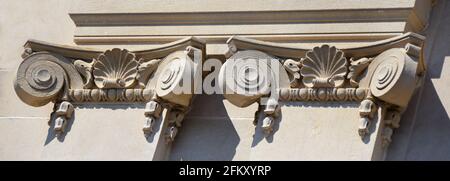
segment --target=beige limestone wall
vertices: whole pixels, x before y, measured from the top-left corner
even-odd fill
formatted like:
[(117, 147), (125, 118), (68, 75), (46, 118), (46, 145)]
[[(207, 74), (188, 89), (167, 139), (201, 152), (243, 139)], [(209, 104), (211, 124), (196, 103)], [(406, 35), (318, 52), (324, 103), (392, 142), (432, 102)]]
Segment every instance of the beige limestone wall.
[(23, 44), (30, 38), (39, 39), (64, 44), (73, 44), (73, 37), (74, 25), (67, 14), (70, 7), (71, 1), (49, 0), (2, 0), (0, 3), (0, 106), (0, 131), (1, 135), (0, 144), (0, 160), (28, 160), (43, 159), (43, 151), (48, 128), (47, 121), (52, 108), (50, 104), (43, 107), (36, 108), (28, 106), (19, 100), (14, 92), (13, 81), (18, 67), (21, 61), (21, 54), (23, 51)]
[[(170, 160), (382, 160), (384, 151), (381, 147), (378, 130), (380, 125), (377, 120), (370, 129), (370, 135), (362, 141), (357, 132), (359, 115), (358, 110), (359, 104), (355, 102), (311, 103), (285, 102), (281, 109), (281, 121), (279, 118), (274, 126), (274, 132), (271, 136), (265, 137), (261, 128), (261, 119), (258, 126), (252, 125), (254, 114), (257, 108), (257, 103), (245, 108), (239, 108), (233, 105), (219, 95), (209, 96), (203, 95), (197, 97), (193, 105), (193, 109), (183, 123), (182, 131), (175, 141), (170, 154)], [(381, 150), (381, 153), (375, 153), (374, 150)]]
[[(315, 46), (326, 43), (330, 43), (341, 48), (362, 45), (362, 44), (385, 39), (402, 34), (405, 30), (419, 32), (426, 22), (429, 0), (362, 0), (253, 0), (249, 1), (233, 0), (193, 0), (189, 1), (175, 0), (160, 1), (156, 0), (138, 1), (131, 4), (127, 1), (117, 0), (109, 0), (100, 2), (93, 0), (84, 1), (75, 1), (70, 14), (76, 25), (74, 41), (79, 45), (86, 46), (108, 48), (118, 45), (126, 46), (130, 49), (138, 49), (147, 48), (159, 43), (165, 43), (174, 41), (186, 36), (197, 36), (207, 41), (207, 53), (216, 55), (224, 53), (226, 46), (222, 46), (230, 36), (244, 36), (262, 40), (280, 43), (287, 45), (300, 46), (304, 45)], [(415, 4), (420, 4), (422, 8), (414, 8)]]
[[(13, 80), (18, 66), (21, 61), (22, 46), (28, 38), (37, 39), (59, 44), (73, 44), (75, 26), (68, 14), (72, 4), (84, 4), (79, 1), (75, 3), (70, 0), (1, 0), (0, 6), (0, 160), (36, 160), (111, 159), (150, 160), (149, 145), (142, 136), (142, 132), (134, 127), (140, 127), (142, 116), (140, 112), (131, 113), (134, 122), (114, 120), (108, 121), (111, 117), (108, 113), (120, 114), (122, 109), (111, 112), (112, 108), (103, 112), (110, 116), (101, 120), (95, 120), (104, 113), (89, 112), (85, 114), (96, 114), (90, 118), (79, 116), (80, 120), (71, 127), (71, 136), (62, 142), (55, 139), (48, 141), (49, 128), (47, 124), (52, 105), (37, 108), (31, 107), (21, 102), (14, 93)], [(433, 11), (427, 32), (427, 40), (425, 53), (428, 60), (428, 69), (427, 78), (423, 88), (416, 95), (402, 120), (401, 127), (395, 132), (393, 141), (388, 152), (387, 160), (450, 160), (450, 119), (448, 115), (450, 106), (449, 79), (450, 70), (448, 62), (450, 58), (450, 2), (440, 0)], [(252, 156), (252, 142), (255, 129), (252, 122), (256, 105), (243, 109), (237, 108), (222, 100), (222, 96), (199, 96), (192, 112), (186, 117), (183, 128), (173, 146), (169, 160), (246, 160), (262, 158)], [(289, 131), (294, 132), (299, 130), (287, 127), (283, 132)], [(273, 156), (268, 158), (284, 159)], [(405, 4), (410, 1), (400, 1)], [(287, 136), (283, 140), (291, 138)]]
[[(369, 128), (369, 134), (363, 139), (359, 136), (357, 132), (359, 125), (359, 103), (355, 102), (330, 102), (326, 103), (320, 102), (284, 102), (281, 108), (281, 117), (278, 123), (274, 127), (274, 135), (265, 137), (260, 127), (257, 128), (252, 139), (252, 147), (250, 160), (317, 160), (321, 161), (326, 160), (380, 160), (384, 156), (375, 152), (382, 153), (380, 125), (379, 116), (375, 116), (373, 122)], [(378, 112), (380, 116), (382, 111), (379, 108)]]
[(238, 108), (227, 101), (220, 95), (204, 95), (196, 97), (192, 109), (183, 122), (182, 130), (173, 144), (169, 160), (249, 160), (250, 158), (253, 136), (255, 127), (252, 123), (254, 114), (257, 108), (256, 103), (246, 108)]
[(18, 0), (0, 1), (0, 107), (0, 160), (152, 160), (155, 152), (155, 144), (158, 134), (146, 139), (141, 132), (144, 117), (143, 110), (143, 104), (133, 105), (108, 105), (99, 107), (86, 105), (76, 108), (73, 120), (69, 122), (68, 129), (70, 135), (60, 139), (56, 138), (52, 129), (47, 123), (52, 109), (52, 103), (42, 107), (32, 107), (21, 102), (14, 92), (13, 82), (18, 67), (22, 60), (23, 44), (30, 38), (61, 44), (74, 45), (73, 36), (75, 25), (68, 15), (69, 9), (72, 5), (73, 1), (47, 0)]

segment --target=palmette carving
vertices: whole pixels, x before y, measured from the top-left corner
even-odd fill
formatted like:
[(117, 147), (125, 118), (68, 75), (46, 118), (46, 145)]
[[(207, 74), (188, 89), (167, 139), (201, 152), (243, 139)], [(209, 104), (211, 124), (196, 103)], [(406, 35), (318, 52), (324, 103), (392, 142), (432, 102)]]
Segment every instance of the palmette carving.
[(315, 47), (310, 51), (306, 52), (306, 57), (302, 63), (302, 67), (300, 72), (303, 77), (302, 81), (306, 87), (341, 87), (344, 83), (347, 72), (347, 61), (345, 57), (344, 58), (344, 53), (333, 46), (323, 45), (319, 47)]
[(115, 49), (105, 51), (102, 55), (101, 53), (97, 59), (98, 60), (94, 60), (93, 69), (94, 82), (98, 88), (128, 88), (132, 86), (135, 82), (138, 70), (139, 63), (135, 60), (135, 55), (131, 53), (125, 49), (122, 50), (117, 48), (113, 48)]

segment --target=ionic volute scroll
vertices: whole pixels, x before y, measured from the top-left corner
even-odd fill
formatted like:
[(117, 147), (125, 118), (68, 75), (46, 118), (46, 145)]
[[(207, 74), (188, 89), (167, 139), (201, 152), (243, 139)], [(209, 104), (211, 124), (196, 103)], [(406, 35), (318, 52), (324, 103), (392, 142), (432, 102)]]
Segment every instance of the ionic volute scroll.
[(74, 107), (70, 102), (70, 88), (75, 87), (82, 88), (83, 84), (82, 80), (73, 64), (71, 60), (60, 55), (45, 51), (37, 52), (32, 51), (30, 48), (25, 48), (24, 60), (20, 65), (14, 82), (14, 86), (17, 96), (24, 102), (34, 107), (42, 106), (50, 102), (55, 102), (54, 110), (51, 114), (49, 122), (49, 125), (53, 124), (55, 133), (58, 136), (63, 134), (67, 124), (73, 114)]
[(54, 101), (55, 107), (49, 122), (55, 125), (54, 131), (60, 136), (65, 130), (65, 126), (72, 116), (77, 105), (88, 103), (102, 104), (107, 103), (134, 103), (145, 104), (145, 123), (143, 132), (150, 135), (155, 118), (159, 118), (163, 104), (169, 104), (186, 106), (190, 105), (193, 93), (190, 89), (186, 92), (174, 93), (183, 77), (187, 76), (198, 75), (198, 66), (203, 62), (205, 46), (203, 42), (193, 37), (191, 37), (152, 49), (136, 51), (130, 51), (126, 49), (116, 48), (103, 51), (66, 46), (62, 46), (35, 40), (28, 41), (22, 55), (24, 59), (18, 70), (14, 85), (17, 95), (23, 102), (37, 107)]
[(72, 88), (83, 88), (83, 82), (81, 77), (78, 73), (71, 60), (60, 55), (48, 52), (34, 52), (24, 58), (23, 62), (21, 63), (17, 72), (17, 75), (14, 81), (14, 87), (17, 95), (22, 101), (29, 105), (37, 107), (42, 106), (52, 101), (63, 100), (70, 100), (69, 91)]
[[(195, 76), (201, 75), (201, 70), (199, 67), (203, 61), (202, 50), (188, 45), (184, 50), (176, 51), (161, 59), (150, 60), (148, 65), (159, 66), (153, 70), (154, 74), (145, 87), (150, 87), (155, 90), (153, 96), (150, 101), (146, 103), (145, 112), (145, 120), (143, 130), (146, 136), (150, 135), (153, 131), (153, 127), (158, 120), (167, 121), (167, 127), (162, 131), (167, 143), (173, 142), (181, 126), (181, 123), (191, 104), (194, 96), (195, 85), (194, 80), (198, 81)], [(161, 113), (162, 109), (167, 109), (168, 112), (163, 119), (158, 119), (162, 116)], [(153, 69), (151, 67), (146, 66), (147, 69)]]
[[(366, 76), (360, 81), (365, 82), (365, 86), (369, 87), (369, 91), (370, 97), (361, 103), (361, 107), (364, 107), (368, 101), (377, 108), (384, 110), (381, 119), (383, 125), (382, 144), (385, 147), (389, 145), (394, 129), (400, 126), (401, 115), (406, 109), (413, 94), (421, 81), (424, 68), (419, 66), (425, 61), (421, 58), (419, 46), (410, 44), (406, 44), (405, 47), (399, 48), (391, 48), (374, 57), (367, 69)], [(371, 119), (369, 114), (368, 116), (363, 116), (370, 123)], [(365, 133), (360, 135), (364, 137)], [(360, 111), (361, 115), (365, 114)], [(360, 128), (360, 133), (363, 131)]]
[[(280, 113), (280, 107), (278, 103), (279, 99), (279, 90), (282, 88), (288, 88), (297, 81), (300, 76), (298, 73), (299, 66), (298, 62), (291, 60), (284, 61), (284, 66), (280, 60), (263, 52), (255, 50), (230, 50), (231, 53), (225, 63), (223, 64), (219, 73), (219, 86), (223, 93), (223, 96), (231, 103), (239, 107), (246, 107), (257, 102), (259, 106), (255, 115), (254, 124), (256, 125), (258, 120), (262, 121), (261, 127), (267, 137), (271, 134), (277, 117)], [(290, 79), (285, 67), (292, 69), (293, 76)]]

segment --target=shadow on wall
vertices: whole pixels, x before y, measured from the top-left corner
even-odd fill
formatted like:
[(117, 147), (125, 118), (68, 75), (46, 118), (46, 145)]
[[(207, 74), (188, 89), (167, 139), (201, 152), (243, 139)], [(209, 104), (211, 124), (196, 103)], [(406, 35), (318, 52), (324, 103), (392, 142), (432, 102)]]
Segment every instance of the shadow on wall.
[[(402, 120), (401, 126), (399, 132), (403, 134), (394, 134), (393, 145), (390, 146), (387, 159), (390, 160), (450, 160), (450, 119), (448, 113), (450, 111), (449, 102), (450, 96), (449, 91), (450, 71), (449, 62), (444, 61), (450, 61), (450, 3), (446, 1), (439, 1), (437, 6), (433, 10), (430, 20), (430, 26), (427, 32), (427, 38), (425, 46), (425, 56), (428, 57), (427, 64), (427, 72), (425, 81), (421, 95), (416, 97), (418, 106), (409, 106), (406, 114), (416, 114), (415, 118), (411, 117), (412, 120)], [(404, 115), (405, 119), (410, 116)]]
[(430, 77), (428, 75), (427, 78), (422, 95), (419, 107), (417, 110), (415, 123), (410, 131), (410, 136), (408, 140), (397, 140), (394, 136), (393, 143), (401, 143), (406, 145), (406, 152), (403, 158), (397, 156), (399, 155), (388, 155), (388, 159), (415, 160), (450, 160), (450, 119), (446, 109), (442, 103), (442, 99), (448, 99), (448, 96), (439, 95), (434, 84), (431, 81)]
[(450, 2), (446, 1), (438, 1), (438, 5), (433, 8), (433, 13), (430, 18), (430, 22), (429, 29), (426, 30), (426, 36), (427, 38), (425, 44), (425, 54), (429, 59), (427, 62), (428, 74), (431, 79), (439, 79), (446, 76), (444, 69), (444, 62), (445, 58), (450, 56), (450, 47), (449, 49), (450, 41)]
[[(255, 147), (263, 140), (267, 141), (265, 142), (272, 143), (273, 141), (275, 135), (276, 137), (276, 133), (279, 129), (279, 125), (281, 124), (282, 120), (282, 115), (281, 110), (279, 114), (274, 120), (272, 129), (273, 129), (271, 133), (269, 134), (265, 133), (263, 129), (262, 130), (262, 125), (265, 117), (266, 117), (263, 111), (260, 111), (258, 115), (258, 119), (256, 123), (257, 124), (254, 129), (253, 139), (251, 147)], [(264, 107), (260, 109), (264, 111)]]
[(187, 115), (183, 122), (183, 125), (173, 144), (169, 160), (233, 160), (236, 153), (236, 149), (240, 141), (239, 136), (228, 114), (222, 101), (224, 97), (221, 95), (197, 95), (193, 103), (193, 108)]
[[(72, 114), (70, 119), (67, 120), (65, 130), (62, 134), (58, 135), (57, 136), (54, 130), (56, 117), (55, 112), (51, 113), (50, 117), (49, 126), (46, 139), (44, 143), (44, 146), (46, 146), (52, 142), (56, 139), (58, 141), (62, 143), (65, 139), (67, 135), (70, 135), (70, 133), (72, 126), (76, 120), (77, 110), (87, 109), (90, 110), (96, 111), (102, 108), (103, 109), (108, 109), (115, 110), (122, 109), (120, 110), (129, 109), (139, 109), (143, 110), (145, 105), (141, 104), (133, 104), (135, 103), (127, 104), (128, 103), (120, 104), (97, 104), (93, 103), (93, 104), (86, 103), (84, 104), (73, 104), (75, 109), (73, 114)], [(151, 136), (147, 137), (147, 142), (152, 143), (154, 138), (154, 134), (151, 134)], [(162, 121), (157, 121), (155, 127), (156, 127), (155, 131), (159, 131), (159, 125)], [(52, 109), (57, 110), (57, 106)], [(54, 103), (50, 103), (48, 104), (52, 104)]]

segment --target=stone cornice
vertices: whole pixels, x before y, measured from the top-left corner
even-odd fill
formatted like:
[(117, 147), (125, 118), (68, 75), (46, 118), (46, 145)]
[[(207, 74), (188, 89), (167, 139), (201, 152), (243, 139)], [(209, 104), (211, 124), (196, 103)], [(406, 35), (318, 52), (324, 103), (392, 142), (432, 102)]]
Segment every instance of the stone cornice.
[[(419, 34), (410, 32), (404, 34), (387, 39), (373, 42), (367, 45), (350, 47), (340, 49), (345, 52), (347, 57), (352, 57), (356, 58), (372, 56), (379, 54), (384, 51), (391, 48), (398, 48), (405, 47), (405, 45), (409, 43), (417, 46), (421, 46), (425, 39), (425, 37)], [(230, 47), (230, 49), (252, 49), (266, 52), (275, 56), (283, 57), (288, 58), (296, 58), (305, 56), (306, 52), (312, 48), (308, 46), (295, 46), (283, 45), (276, 43), (261, 41), (244, 37), (234, 36), (227, 40), (227, 43)]]
[(425, 0), (398, 0), (394, 2), (385, 0), (373, 2), (364, 2), (349, 0), (336, 1), (332, 0), (316, 0), (313, 4), (306, 0), (286, 1), (282, 3), (270, 0), (263, 3), (250, 3), (233, 0), (221, 3), (204, 0), (197, 0), (189, 3), (179, 2), (167, 4), (167, 2), (139, 2), (131, 8), (125, 6), (123, 1), (110, 0), (101, 5), (93, 1), (81, 2), (74, 2), (73, 6), (69, 13), (76, 26), (74, 41), (78, 44), (96, 44), (163, 43), (173, 41), (187, 35), (200, 37), (210, 43), (225, 43), (228, 37), (236, 35), (267, 41), (290, 44), (299, 44), (305, 41), (312, 42), (324, 42), (329, 43), (342, 41), (353, 42), (364, 42), (380, 40), (395, 36), (407, 31), (419, 33), (423, 31), (428, 23), (428, 15), (431, 8), (431, 1)]
[[(24, 46), (26, 51), (31, 51), (35, 52), (46, 51), (56, 53), (66, 57), (72, 58), (85, 59), (92, 59), (97, 57), (106, 50), (104, 50), (74, 46), (56, 44), (38, 40), (31, 39), (26, 42)], [(149, 49), (130, 51), (133, 53), (139, 58), (145, 58), (149, 59), (161, 57), (166, 56), (172, 52), (179, 50), (183, 50), (185, 47), (190, 46), (196, 47), (203, 50), (205, 49), (205, 42), (202, 40), (195, 37), (188, 37), (176, 41), (161, 45), (157, 47)], [(31, 50), (27, 50), (28, 48)]]

